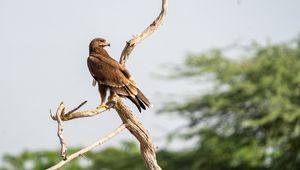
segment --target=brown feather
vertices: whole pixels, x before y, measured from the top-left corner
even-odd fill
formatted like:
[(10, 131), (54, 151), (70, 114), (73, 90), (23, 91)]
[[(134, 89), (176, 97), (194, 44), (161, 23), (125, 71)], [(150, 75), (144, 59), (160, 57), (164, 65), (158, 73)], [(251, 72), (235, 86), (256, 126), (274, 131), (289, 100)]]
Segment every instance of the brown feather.
[(93, 77), (98, 83), (99, 89), (100, 94), (102, 99), (105, 95), (107, 87), (111, 92), (123, 97), (126, 97), (132, 101), (137, 107), (140, 112), (142, 107), (145, 111), (146, 107), (152, 106), (150, 102), (145, 96), (138, 88), (136, 83), (133, 78), (130, 74), (129, 71), (120, 64), (115, 60), (109, 56), (109, 55), (103, 47), (109, 44), (105, 39), (99, 38), (95, 38), (90, 44), (90, 54), (87, 60), (87, 64), (90, 72)]
[(141, 108), (142, 106), (145, 111), (145, 107), (143, 105), (141, 106), (140, 102), (138, 101), (140, 100), (138, 100), (134, 97), (128, 96), (127, 98), (131, 100), (136, 106), (138, 108), (139, 112), (141, 112)]
[(148, 107), (152, 107), (152, 105), (150, 101), (149, 102), (149, 98), (148, 100), (143, 93), (138, 89), (138, 95), (137, 93), (136, 98)]

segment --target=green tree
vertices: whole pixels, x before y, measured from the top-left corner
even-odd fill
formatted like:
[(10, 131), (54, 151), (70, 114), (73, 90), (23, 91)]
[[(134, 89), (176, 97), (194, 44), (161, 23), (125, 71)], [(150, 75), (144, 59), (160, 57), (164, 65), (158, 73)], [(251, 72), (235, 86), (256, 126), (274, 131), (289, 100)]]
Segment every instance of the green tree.
[(190, 158), (194, 161), (189, 160), (190, 165), (190, 169), (205, 169), (209, 170), (232, 169), (238, 169), (242, 170), (249, 169), (262, 170), (266, 169), (283, 170), (294, 170), (299, 169), (300, 165), (300, 38), (297, 43), (293, 42), (265, 46), (251, 45), (249, 49), (253, 49), (249, 52), (249, 56), (234, 59), (225, 55), (223, 51), (219, 49), (214, 49), (199, 55), (191, 55), (186, 58), (184, 64), (177, 69), (177, 73), (172, 75), (177, 78), (197, 78), (201, 77), (213, 82), (215, 88), (205, 94), (196, 93), (191, 97), (181, 102), (172, 102), (162, 109), (162, 112), (176, 113), (180, 116), (188, 119), (187, 132), (185, 132), (185, 137), (199, 137), (199, 142)]
[[(46, 169), (60, 161), (59, 152), (57, 151), (51, 151), (41, 150), (39, 151), (24, 151), (21, 153), (17, 155), (6, 154), (3, 158), (4, 166), (0, 168), (0, 170), (39, 170)], [(71, 163), (62, 168), (64, 170), (69, 170), (74, 169), (78, 170), (82, 170), (84, 169), (80, 166), (78, 158), (71, 162), (73, 163)], [(70, 149), (70, 152), (73, 152), (78, 149)]]
[[(87, 170), (85, 169), (94, 170), (140, 170), (144, 169), (143, 159), (141, 159), (138, 146), (132, 142), (123, 142), (120, 148), (114, 147), (110, 147), (103, 150), (90, 152), (84, 155), (79, 158), (73, 160), (60, 169), (64, 170)], [(59, 152), (57, 151), (25, 151), (17, 155), (12, 155), (8, 154), (3, 157), (4, 165), (3, 167), (0, 167), (0, 170), (40, 170), (48, 168), (54, 165), (60, 161)], [(72, 153), (80, 149), (73, 148), (68, 151)]]
[[(78, 158), (73, 160), (60, 169), (64, 170), (129, 170), (146, 170), (145, 166), (140, 154), (138, 144), (131, 142), (123, 142), (121, 147), (110, 147), (103, 150), (90, 152)], [(4, 166), (0, 168), (0, 170), (39, 170), (48, 168), (54, 165), (60, 161), (59, 152), (57, 151), (25, 151), (21, 153), (16, 155), (12, 155), (8, 154), (4, 156)], [(178, 169), (183, 170), (189, 170), (189, 164), (185, 164), (189, 161), (192, 162), (192, 160), (186, 160), (190, 158), (191, 151), (180, 151), (176, 152), (164, 150), (158, 151), (158, 160), (160, 165), (162, 169), (167, 170), (174, 170)], [(70, 149), (70, 152), (73, 152), (79, 149)]]

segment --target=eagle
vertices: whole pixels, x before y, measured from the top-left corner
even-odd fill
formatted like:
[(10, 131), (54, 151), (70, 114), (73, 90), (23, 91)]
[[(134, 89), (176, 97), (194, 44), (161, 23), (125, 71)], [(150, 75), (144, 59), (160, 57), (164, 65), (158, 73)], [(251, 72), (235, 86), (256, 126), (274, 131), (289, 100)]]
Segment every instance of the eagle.
[(121, 97), (127, 98), (133, 102), (141, 113), (141, 109), (147, 110), (145, 109), (151, 107), (152, 105), (145, 95), (141, 92), (133, 78), (127, 69), (111, 57), (104, 48), (107, 46), (111, 46), (109, 42), (103, 38), (95, 38), (90, 42), (89, 47), (89, 55), (87, 59), (87, 63), (89, 70), (91, 74), (94, 79), (93, 85), (98, 84), (98, 89), (100, 94), (101, 100), (101, 104), (96, 108), (102, 107), (106, 107), (105, 103), (108, 90), (110, 93), (108, 99), (115, 95), (115, 94)]

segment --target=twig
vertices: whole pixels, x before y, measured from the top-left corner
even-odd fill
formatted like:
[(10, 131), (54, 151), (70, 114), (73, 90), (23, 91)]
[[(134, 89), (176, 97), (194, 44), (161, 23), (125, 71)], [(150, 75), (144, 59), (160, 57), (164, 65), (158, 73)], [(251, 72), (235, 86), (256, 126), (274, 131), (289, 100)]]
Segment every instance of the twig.
[(114, 131), (107, 135), (103, 138), (100, 139), (94, 143), (74, 153), (69, 156), (68, 156), (66, 160), (61, 160), (60, 162), (53, 166), (45, 170), (56, 170), (60, 168), (75, 158), (82, 155), (91, 150), (97, 146), (102, 144), (106, 142), (112, 138), (113, 137), (120, 133), (121, 131), (125, 129), (126, 125), (127, 124), (122, 124), (116, 129)]
[(83, 102), (77, 107), (65, 114), (70, 114), (76, 111), (77, 110), (85, 104), (88, 102), (86, 101)]
[(121, 56), (119, 62), (121, 65), (125, 66), (126, 61), (127, 61), (129, 56), (135, 47), (135, 46), (153, 33), (163, 22), (165, 17), (166, 17), (168, 10), (168, 0), (162, 0), (162, 6), (161, 11), (158, 17), (142, 32), (137, 36), (126, 42), (126, 44), (121, 54)]
[[(77, 110), (87, 102), (88, 101), (84, 101), (78, 106), (70, 111), (66, 113), (64, 113), (65, 109), (63, 108), (62, 112), (60, 114), (60, 118), (62, 121), (66, 121), (78, 118), (89, 117), (97, 115), (103, 112), (112, 108), (115, 103), (112, 101), (108, 101), (106, 104), (107, 108), (103, 107), (101, 108), (97, 108), (93, 110), (80, 111), (76, 112), (76, 110)], [(52, 115), (50, 110), (50, 115), (53, 120), (57, 121), (57, 117), (56, 115)], [(59, 109), (61, 106), (60, 104)]]
[(66, 144), (64, 140), (63, 131), (63, 124), (61, 119), (61, 115), (64, 111), (65, 108), (63, 102), (61, 102), (58, 109), (57, 108), (56, 116), (58, 124), (58, 127), (57, 134), (59, 138), (61, 146), (61, 151), (60, 153), (63, 160), (66, 160), (67, 158), (67, 148)]
[[(61, 146), (61, 150), (60, 154), (62, 158), (62, 160), (67, 160), (67, 146), (64, 139), (63, 130), (63, 125), (62, 121), (65, 121), (77, 118), (79, 118), (91, 116), (98, 114), (108, 109), (106, 108), (101, 108), (93, 110), (80, 112), (74, 112), (77, 110), (87, 102), (88, 101), (84, 101), (77, 107), (73, 109), (66, 114), (64, 114), (65, 110), (65, 107), (63, 102), (61, 102), (59, 106), (55, 115), (52, 114), (50, 110), (50, 115), (52, 119), (57, 121), (58, 124), (57, 135), (59, 138)], [(111, 102), (107, 102), (108, 107), (110, 108), (114, 105), (114, 101), (109, 101)]]

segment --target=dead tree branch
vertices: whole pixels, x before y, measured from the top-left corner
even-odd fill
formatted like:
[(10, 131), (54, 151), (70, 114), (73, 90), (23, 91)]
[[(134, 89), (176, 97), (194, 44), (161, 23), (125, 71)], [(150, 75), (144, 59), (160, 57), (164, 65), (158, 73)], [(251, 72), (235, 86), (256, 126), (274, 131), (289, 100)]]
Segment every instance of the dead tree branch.
[(85, 148), (82, 149), (74, 153), (69, 156), (64, 160), (61, 160), (60, 162), (53, 166), (47, 169), (48, 170), (56, 170), (60, 168), (65, 165), (65, 164), (78, 157), (82, 155), (91, 150), (97, 146), (102, 144), (106, 142), (112, 138), (113, 137), (120, 133), (121, 131), (125, 129), (126, 125), (124, 124), (122, 124), (116, 129), (114, 131), (107, 135), (103, 138), (100, 139), (94, 143)]
[[(63, 107), (59, 116), (62, 121), (66, 121), (78, 118), (89, 117), (97, 115), (113, 107), (114, 103), (113, 101), (108, 101), (106, 104), (107, 107), (108, 105), (108, 108), (99, 108), (92, 110), (80, 111), (76, 112), (80, 107), (84, 105), (87, 101), (85, 101), (82, 103), (77, 107), (66, 113), (64, 113), (65, 109), (63, 103), (63, 101), (60, 105), (58, 109), (61, 107)], [(50, 114), (51, 118), (56, 121), (58, 121), (57, 116), (58, 115), (54, 115)]]
[(162, 25), (163, 22), (165, 17), (166, 17), (168, 9), (168, 0), (162, 0), (162, 6), (161, 11), (158, 17), (142, 32), (135, 37), (126, 42), (126, 44), (121, 54), (121, 56), (119, 61), (120, 65), (121, 63), (124, 67), (126, 62), (127, 61), (129, 56), (137, 44), (144, 40), (144, 39), (148, 37), (155, 31), (156, 31), (159, 26)]
[[(114, 107), (118, 113), (121, 118), (123, 122), (127, 124), (126, 128), (136, 137), (140, 144), (140, 151), (143, 157), (144, 162), (146, 166), (149, 170), (161, 170), (160, 166), (157, 164), (156, 155), (155, 151), (156, 151), (155, 147), (152, 143), (151, 139), (147, 130), (140, 122), (130, 109), (123, 103), (121, 98), (117, 97), (117, 101)], [(137, 36), (126, 42), (126, 44), (121, 54), (120, 61), (118, 62), (124, 66), (135, 46), (149, 36), (163, 23), (164, 19), (167, 14), (168, 6), (168, 0), (162, 0), (162, 6), (161, 11), (158, 17), (141, 33)]]
[[(65, 112), (65, 108), (63, 103), (60, 104), (55, 115), (50, 114), (53, 120), (57, 121), (58, 125), (58, 131), (57, 133), (60, 140), (61, 146), (61, 155), (63, 159), (57, 164), (51, 167), (46, 170), (56, 170), (75, 158), (89, 151), (95, 147), (102, 144), (110, 139), (122, 131), (125, 127), (136, 137), (140, 144), (140, 151), (146, 166), (150, 170), (161, 170), (156, 160), (156, 149), (152, 142), (148, 132), (146, 128), (142, 125), (138, 119), (129, 108), (125, 105), (120, 97), (115, 96), (105, 104), (109, 107), (107, 108), (98, 108), (93, 110), (81, 111), (76, 112), (80, 107), (86, 103), (86, 101), (82, 103), (77, 107), (66, 113)], [(68, 156), (67, 155), (67, 147), (63, 137), (63, 126), (62, 121), (66, 121), (74, 119), (79, 118), (94, 116), (105, 111), (110, 108), (114, 108), (118, 113), (123, 122), (123, 124), (115, 130), (103, 138), (81, 150)], [(153, 33), (162, 24), (167, 13), (168, 5), (168, 0), (162, 0), (162, 6), (161, 11), (158, 17), (142, 32), (132, 39), (126, 42), (126, 44), (122, 52), (119, 62), (124, 66), (135, 46)]]
[[(64, 111), (65, 108), (63, 102), (61, 102), (57, 110), (56, 115), (55, 117), (58, 123), (58, 127), (57, 134), (59, 138), (61, 146), (61, 156), (63, 160), (66, 160), (67, 158), (67, 148), (66, 144), (64, 140), (63, 131), (63, 124), (61, 119), (61, 115)], [(55, 118), (53, 117), (55, 116), (51, 115), (52, 118)]]
[(123, 103), (122, 99), (118, 97), (117, 100), (116, 104), (114, 107), (123, 121), (123, 123), (127, 125), (126, 127), (136, 138), (139, 141), (140, 145), (140, 151), (146, 166), (149, 170), (159, 170), (161, 169), (156, 160), (156, 151), (155, 147), (152, 143), (151, 139), (147, 130), (129, 108)]

